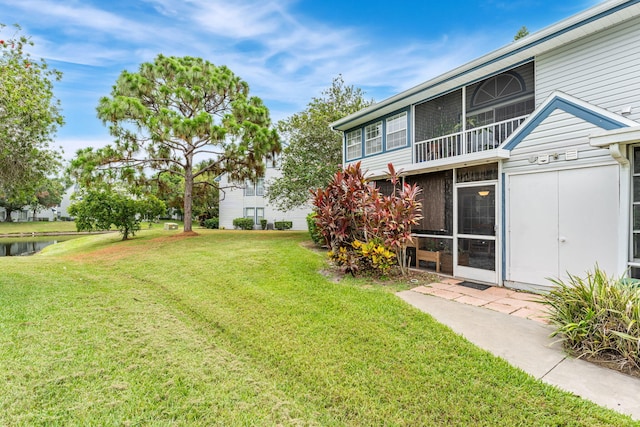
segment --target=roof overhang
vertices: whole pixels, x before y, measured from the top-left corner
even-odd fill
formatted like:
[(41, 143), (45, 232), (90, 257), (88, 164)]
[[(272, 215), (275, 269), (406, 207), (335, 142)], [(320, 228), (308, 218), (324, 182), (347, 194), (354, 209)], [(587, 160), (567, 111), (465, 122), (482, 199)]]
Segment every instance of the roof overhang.
[(345, 131), (384, 115), (388, 114), (416, 103), (437, 97), (472, 83), (531, 61), (538, 55), (638, 16), (640, 16), (640, 0), (613, 0), (595, 6), (587, 10), (521, 39), (421, 84), (334, 122), (330, 125), (333, 130)]
[[(433, 172), (455, 168), (464, 167), (496, 162), (506, 159), (510, 157), (510, 151), (498, 148), (500, 149), (489, 150), (465, 155), (434, 160), (410, 165), (397, 170), (398, 174), (402, 176), (406, 176)], [(377, 170), (373, 171), (367, 171), (365, 174), (368, 179), (376, 179), (388, 177), (387, 170)]]
[(632, 126), (623, 128), (600, 132), (591, 136), (590, 137), (590, 145), (592, 146), (604, 148), (614, 144), (625, 144), (640, 143), (640, 126)]

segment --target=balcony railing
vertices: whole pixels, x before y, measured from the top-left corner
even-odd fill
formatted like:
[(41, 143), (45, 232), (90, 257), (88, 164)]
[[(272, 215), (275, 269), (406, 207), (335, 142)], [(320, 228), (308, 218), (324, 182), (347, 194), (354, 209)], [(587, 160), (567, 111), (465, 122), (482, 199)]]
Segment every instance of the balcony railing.
[(486, 151), (495, 149), (507, 139), (520, 125), (529, 115), (527, 115), (467, 130), (466, 131), (447, 135), (419, 142), (415, 144), (415, 163), (419, 163), (423, 162)]

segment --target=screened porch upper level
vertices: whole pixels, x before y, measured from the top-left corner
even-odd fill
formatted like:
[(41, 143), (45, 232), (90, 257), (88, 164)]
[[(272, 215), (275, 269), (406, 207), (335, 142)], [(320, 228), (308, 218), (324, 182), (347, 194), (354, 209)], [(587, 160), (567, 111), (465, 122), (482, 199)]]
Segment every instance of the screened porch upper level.
[(496, 149), (513, 133), (535, 108), (534, 97), (534, 88), (533, 63), (531, 62), (516, 68), (463, 87), (447, 94), (415, 105), (413, 109), (414, 113), (413, 154), (414, 163), (419, 163), (482, 152)]
[(460, 161), (465, 156), (497, 149), (524, 121), (534, 111), (534, 65), (532, 61), (522, 65), (459, 87), (449, 92), (418, 102), (345, 132), (344, 158), (346, 163), (363, 160), (366, 165), (385, 165), (391, 161), (406, 165), (411, 163), (416, 164), (445, 159)]

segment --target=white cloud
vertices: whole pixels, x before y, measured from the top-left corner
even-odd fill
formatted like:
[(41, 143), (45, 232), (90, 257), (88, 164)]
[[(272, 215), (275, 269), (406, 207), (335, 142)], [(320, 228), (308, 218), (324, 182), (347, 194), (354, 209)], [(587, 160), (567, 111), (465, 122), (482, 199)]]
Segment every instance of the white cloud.
[[(383, 38), (369, 33), (365, 23), (360, 26), (329, 24), (292, 11), (292, 1), (246, 1), (223, 2), (216, 0), (145, 0), (124, 11), (114, 11), (117, 6), (104, 2), (99, 9), (77, 0), (60, 3), (41, 0), (0, 0), (4, 8), (29, 17), (24, 33), (35, 34), (35, 55), (69, 64), (63, 80), (64, 102), (82, 105), (67, 111), (90, 110), (93, 117), (97, 96), (106, 94), (122, 69), (135, 70), (141, 62), (150, 61), (158, 54), (200, 56), (218, 65), (226, 65), (249, 84), (253, 94), (262, 98), (272, 109), (272, 119), (276, 121), (303, 109), (312, 98), (331, 85), (332, 79), (342, 73), (347, 84), (366, 89), (368, 97), (378, 101), (423, 82), (486, 52), (488, 38), (480, 34), (441, 36), (437, 39), (408, 40), (404, 34), (396, 33), (393, 38)], [(66, 132), (59, 141), (64, 144), (66, 157), (85, 146), (102, 146), (110, 140), (100, 137), (93, 139), (68, 137)], [(66, 121), (71, 124), (80, 117), (69, 116)]]
[(54, 146), (59, 146), (64, 150), (63, 158), (68, 161), (74, 157), (77, 150), (90, 147), (95, 148), (100, 148), (112, 143), (114, 141), (110, 138), (101, 136), (99, 137), (91, 136), (85, 137), (66, 137), (56, 138)]

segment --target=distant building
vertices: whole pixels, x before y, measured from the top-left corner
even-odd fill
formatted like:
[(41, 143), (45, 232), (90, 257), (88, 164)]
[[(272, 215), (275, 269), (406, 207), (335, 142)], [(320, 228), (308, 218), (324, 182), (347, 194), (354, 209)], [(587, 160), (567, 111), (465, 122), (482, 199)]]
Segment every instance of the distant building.
[(269, 203), (265, 196), (266, 186), (273, 179), (281, 176), (281, 171), (277, 165), (268, 164), (266, 170), (264, 178), (260, 178), (255, 182), (248, 181), (241, 183), (235, 183), (237, 188), (223, 188), (230, 187), (234, 184), (229, 182), (226, 175), (220, 176), (220, 186), (225, 191), (220, 191), (219, 210), (219, 228), (233, 229), (233, 219), (238, 218), (252, 218), (256, 228), (260, 228), (261, 220), (266, 219), (270, 229), (276, 221), (292, 221), (292, 230), (307, 230), (306, 215), (311, 212), (311, 206), (305, 207), (284, 212), (277, 209)]
[[(32, 208), (27, 205), (18, 210), (11, 213), (13, 222), (44, 221), (65, 220), (69, 218), (68, 209), (71, 202), (71, 197), (75, 190), (74, 185), (65, 190), (60, 205), (50, 208), (42, 209), (36, 212), (35, 216)], [(6, 210), (0, 206), (0, 222), (6, 221)]]

